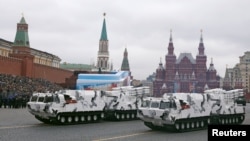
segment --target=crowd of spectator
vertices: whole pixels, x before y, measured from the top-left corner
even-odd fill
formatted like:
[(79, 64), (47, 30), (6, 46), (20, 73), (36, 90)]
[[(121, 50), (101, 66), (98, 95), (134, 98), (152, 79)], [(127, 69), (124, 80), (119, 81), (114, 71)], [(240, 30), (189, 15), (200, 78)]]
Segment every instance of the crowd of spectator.
[(49, 91), (50, 92), (54, 92), (63, 89), (61, 86), (46, 80), (38, 78), (31, 78), (22, 76), (18, 76), (7, 74), (0, 74), (0, 108), (25, 108), (28, 101), (31, 95), (35, 92), (45, 92)]

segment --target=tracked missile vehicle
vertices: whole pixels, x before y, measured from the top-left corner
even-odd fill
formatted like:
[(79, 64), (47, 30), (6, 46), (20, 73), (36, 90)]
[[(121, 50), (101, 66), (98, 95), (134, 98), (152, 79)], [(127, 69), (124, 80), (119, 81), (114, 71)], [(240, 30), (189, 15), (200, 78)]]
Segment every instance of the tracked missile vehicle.
[(31, 96), (30, 100), (27, 104), (28, 110), (37, 119), (45, 123), (68, 124), (74, 124), (94, 122), (100, 121), (100, 120), (113, 118), (117, 120), (131, 120), (137, 118), (137, 112), (138, 108), (142, 101), (143, 97), (149, 95), (149, 87), (143, 86), (138, 87), (130, 86), (125, 86), (123, 87), (117, 87), (110, 90), (102, 91), (104, 90), (62, 90), (58, 92), (54, 93), (35, 93)]
[(237, 104), (235, 100), (239, 96), (243, 95), (243, 90), (239, 89), (228, 91), (221, 89), (210, 89), (212, 90), (207, 90), (203, 93), (180, 93), (164, 94), (164, 96), (160, 98), (152, 97), (148, 97), (144, 99), (142, 104), (138, 111), (138, 116), (144, 123), (148, 127), (154, 130), (161, 129), (181, 132), (186, 131), (198, 130), (206, 128), (210, 124), (240, 124), (244, 121), (245, 117), (245, 106)]

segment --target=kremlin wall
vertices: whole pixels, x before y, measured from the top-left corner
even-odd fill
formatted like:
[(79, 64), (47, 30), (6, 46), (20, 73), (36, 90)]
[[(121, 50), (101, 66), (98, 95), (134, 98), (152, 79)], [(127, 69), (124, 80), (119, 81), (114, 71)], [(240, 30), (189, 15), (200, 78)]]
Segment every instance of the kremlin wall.
[[(6, 74), (10, 74), (20, 76), (24, 76), (32, 78), (42, 78), (55, 83), (61, 84), (65, 83), (65, 79), (70, 77), (73, 74), (72, 71), (67, 70), (53, 67), (39, 64), (34, 63), (33, 61), (33, 57), (24, 55), (25, 56), (18, 58), (20, 57), (15, 56), (11, 57), (0, 56), (0, 73)], [(10, 56), (12, 55), (11, 53)]]
[(28, 25), (23, 16), (20, 21), (17, 25), (17, 29), (14, 43), (5, 40), (0, 38), (0, 74), (10, 74), (16, 76), (23, 76), (33, 78), (41, 78), (58, 84), (65, 85), (65, 80), (74, 74), (72, 71), (58, 68), (61, 60), (61, 59), (55, 55), (42, 51), (31, 48), (29, 44)]

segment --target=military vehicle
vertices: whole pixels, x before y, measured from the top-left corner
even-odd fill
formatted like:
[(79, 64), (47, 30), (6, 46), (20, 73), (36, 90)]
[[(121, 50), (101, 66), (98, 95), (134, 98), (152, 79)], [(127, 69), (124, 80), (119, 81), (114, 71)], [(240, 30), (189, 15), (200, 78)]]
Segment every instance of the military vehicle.
[(227, 91), (217, 88), (219, 89), (213, 89), (207, 90), (203, 93), (167, 93), (162, 96), (164, 97), (148, 97), (144, 99), (141, 105), (138, 110), (138, 116), (144, 123), (148, 127), (154, 130), (163, 129), (163, 130), (178, 131), (182, 132), (187, 131), (198, 130), (206, 128), (210, 124), (240, 124), (244, 121), (245, 117), (245, 106), (236, 103), (235, 98), (243, 94), (243, 89), (238, 89)]
[(143, 86), (136, 87), (134, 86), (124, 86), (122, 87), (116, 87), (111, 90), (63, 90), (53, 93), (35, 93), (31, 96), (30, 100), (27, 104), (28, 110), (37, 119), (45, 123), (68, 124), (76, 124), (83, 123), (96, 122), (105, 119), (126, 120), (138, 119), (137, 116), (137, 111), (140, 104), (141, 106), (142, 99), (150, 93), (149, 87)]

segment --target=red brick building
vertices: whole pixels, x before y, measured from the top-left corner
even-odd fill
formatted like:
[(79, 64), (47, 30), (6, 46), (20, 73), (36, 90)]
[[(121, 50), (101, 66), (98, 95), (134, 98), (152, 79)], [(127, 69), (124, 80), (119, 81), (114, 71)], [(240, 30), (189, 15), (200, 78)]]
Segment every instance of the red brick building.
[(28, 33), (28, 25), (25, 20), (23, 16), (18, 24), (17, 22), (17, 29), (16, 33), (15, 40), (12, 44), (12, 42), (1, 39), (0, 42), (0, 73), (4, 74), (8, 74), (20, 76), (24, 76), (32, 78), (40, 78), (53, 82), (60, 84), (64, 84), (66, 79), (73, 75), (73, 72), (68, 70), (58, 68), (61, 60), (58, 56), (42, 51), (31, 48)]
[(168, 92), (204, 92), (205, 89), (212, 88), (219, 88), (219, 84), (220, 79), (214, 66), (212, 59), (210, 65), (207, 69), (206, 62), (207, 64), (207, 57), (205, 54), (205, 46), (204, 48), (202, 33), (201, 34), (200, 41), (198, 49), (198, 53), (194, 59), (191, 53), (181, 53), (178, 58), (176, 56), (174, 52), (174, 47), (172, 37), (172, 33), (170, 33), (170, 38), (167, 55), (165, 57), (165, 63), (164, 67), (161, 60), (158, 67), (156, 70), (156, 75), (155, 79), (153, 83), (153, 95), (157, 97), (162, 96), (163, 93)]

